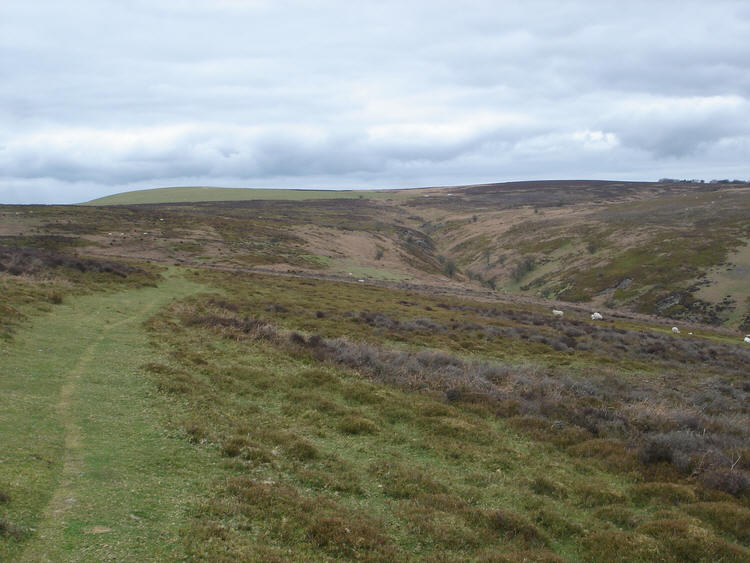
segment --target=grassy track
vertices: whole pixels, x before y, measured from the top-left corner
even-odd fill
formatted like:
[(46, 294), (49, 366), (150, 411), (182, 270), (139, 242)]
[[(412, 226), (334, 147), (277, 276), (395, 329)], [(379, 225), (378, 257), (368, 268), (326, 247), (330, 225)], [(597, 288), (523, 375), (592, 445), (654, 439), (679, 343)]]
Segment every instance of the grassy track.
[(20, 530), (17, 541), (3, 542), (0, 561), (129, 561), (160, 560), (179, 556), (174, 540), (183, 523), (187, 506), (205, 486), (203, 475), (212, 472), (213, 462), (183, 440), (165, 433), (156, 407), (159, 400), (140, 373), (142, 364), (154, 358), (141, 323), (169, 301), (194, 292), (200, 287), (173, 275), (158, 287), (72, 299), (45, 318), (38, 318), (34, 327), (19, 333), (13, 344), (5, 344), (2, 353), (3, 372), (0, 381), (0, 441), (3, 445), (0, 462), (0, 479), (11, 498), (5, 518)]

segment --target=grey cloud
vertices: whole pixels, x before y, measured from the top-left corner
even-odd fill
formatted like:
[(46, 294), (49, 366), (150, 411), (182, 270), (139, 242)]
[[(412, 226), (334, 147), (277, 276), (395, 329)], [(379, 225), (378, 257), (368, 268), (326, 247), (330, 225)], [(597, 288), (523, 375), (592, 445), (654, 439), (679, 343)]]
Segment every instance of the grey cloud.
[(61, 189), (105, 191), (147, 183), (151, 187), (183, 181), (231, 185), (266, 185), (292, 181), (295, 187), (363, 185), (397, 186), (560, 177), (598, 177), (612, 173), (628, 180), (672, 176), (711, 177), (723, 169), (749, 178), (750, 68), (745, 39), (750, 33), (750, 12), (742, 2), (516, 2), (381, 2), (224, 0), (215, 2), (77, 1), (62, 3), (41, 0), (33, 3), (8, 2), (0, 6), (0, 200), (28, 190), (29, 199), (47, 197), (44, 181)]
[(724, 139), (750, 135), (750, 123), (746, 120), (750, 113), (750, 101), (733, 96), (726, 97), (642, 99), (639, 103), (627, 103), (605, 122), (608, 128), (615, 131), (625, 144), (648, 151), (658, 157), (680, 157), (695, 154)]

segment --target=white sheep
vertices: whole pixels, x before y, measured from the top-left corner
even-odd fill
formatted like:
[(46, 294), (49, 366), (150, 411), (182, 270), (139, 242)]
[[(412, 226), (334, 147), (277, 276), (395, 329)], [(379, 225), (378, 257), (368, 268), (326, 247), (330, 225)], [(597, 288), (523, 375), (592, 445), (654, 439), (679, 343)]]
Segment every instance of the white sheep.
[(750, 335), (746, 335), (748, 336), (745, 336), (744, 341), (745, 343), (750, 344)]
[(680, 331), (678, 327), (672, 327), (671, 331), (672, 331), (673, 334), (680, 334)]
[(591, 313), (591, 319), (594, 320), (602, 320), (603, 318), (603, 317), (600, 313), (596, 312), (595, 311), (592, 315)]
[(563, 311), (555, 309), (553, 309), (552, 312), (553, 316), (558, 317), (563, 317), (564, 313)]

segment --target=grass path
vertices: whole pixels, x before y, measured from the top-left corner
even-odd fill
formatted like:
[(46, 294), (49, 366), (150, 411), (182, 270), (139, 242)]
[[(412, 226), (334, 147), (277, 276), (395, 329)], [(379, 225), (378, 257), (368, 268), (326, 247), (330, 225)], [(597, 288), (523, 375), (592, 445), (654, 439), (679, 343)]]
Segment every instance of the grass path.
[(0, 453), (0, 483), (11, 495), (5, 514), (8, 521), (31, 531), (24, 541), (0, 540), (0, 561), (130, 561), (161, 560), (179, 557), (176, 535), (186, 521), (187, 512), (207, 485), (216, 463), (204, 452), (190, 447), (184, 439), (166, 432), (168, 412), (142, 373), (141, 365), (155, 359), (142, 323), (172, 299), (199, 291), (201, 287), (173, 274), (157, 287), (76, 298), (58, 307), (49, 316), (37, 318), (33, 327), (19, 333), (14, 342), (1, 351), (3, 371), (0, 381), (0, 440), (5, 445)]

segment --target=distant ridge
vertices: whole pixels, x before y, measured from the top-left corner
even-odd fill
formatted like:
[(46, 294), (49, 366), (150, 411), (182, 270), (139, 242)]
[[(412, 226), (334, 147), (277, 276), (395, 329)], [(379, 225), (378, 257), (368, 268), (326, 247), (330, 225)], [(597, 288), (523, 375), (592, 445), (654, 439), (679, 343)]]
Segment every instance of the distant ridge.
[(380, 199), (397, 197), (403, 198), (434, 195), (483, 194), (535, 190), (543, 189), (551, 193), (559, 190), (574, 191), (616, 186), (625, 189), (639, 188), (648, 185), (659, 185), (654, 182), (641, 182), (594, 180), (530, 180), (477, 184), (455, 185), (373, 190), (349, 190), (242, 188), (199, 186), (172, 187), (138, 190), (120, 193), (95, 199), (81, 204), (95, 206), (184, 203), (230, 201), (275, 200), (301, 201), (306, 200), (334, 199), (375, 198)]
[(197, 187), (173, 187), (139, 190), (121, 193), (92, 200), (82, 204), (96, 206), (146, 204), (175, 203), (188, 203), (212, 201), (282, 200), (340, 199), (345, 198), (372, 197), (383, 192), (344, 190), (269, 189), (254, 188)]

